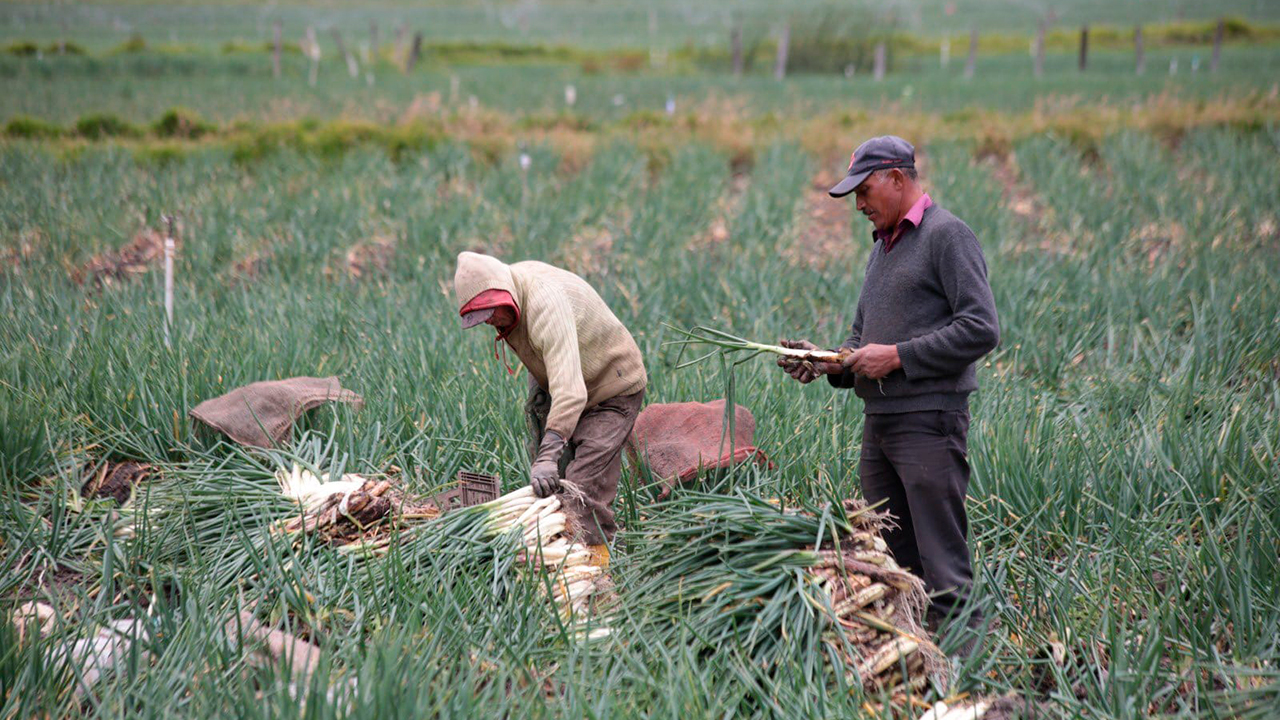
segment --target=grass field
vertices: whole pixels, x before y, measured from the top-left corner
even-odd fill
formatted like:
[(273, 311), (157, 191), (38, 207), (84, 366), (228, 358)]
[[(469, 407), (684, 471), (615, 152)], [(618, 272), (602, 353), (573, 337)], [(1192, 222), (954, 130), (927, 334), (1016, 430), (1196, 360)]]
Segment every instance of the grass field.
[[(377, 471), (394, 462), (424, 492), (465, 467), (497, 472), (511, 488), (522, 482), (521, 379), (506, 376), (481, 333), (461, 333), (447, 289), (455, 251), (474, 247), (561, 263), (589, 277), (636, 335), (650, 366), (653, 402), (722, 397), (726, 380), (715, 369), (672, 371), (660, 324), (714, 323), (753, 337), (837, 338), (851, 309), (866, 251), (862, 227), (816, 225), (813, 161), (786, 144), (763, 148), (750, 175), (732, 181), (727, 158), (706, 147), (687, 146), (655, 172), (634, 146), (603, 148), (580, 173), (559, 172), (554, 157), (536, 151), (526, 192), (511, 157), (489, 168), (454, 146), (395, 163), (376, 153), (354, 152), (334, 161), (282, 154), (244, 167), (215, 152), (153, 167), (107, 149), (56, 162), (35, 145), (5, 148), (2, 217), (12, 259), (5, 264), (0, 414), (4, 481), (4, 595), (27, 596), (53, 575), (77, 579), (62, 587), (84, 622), (130, 613), (147, 587), (162, 594), (153, 610), (166, 629), (151, 667), (138, 666), (101, 687), (97, 708), (106, 715), (173, 712), (274, 714), (298, 711), (269, 677), (262, 704), (232, 658), (211, 659), (200, 652), (235, 603), (250, 598), (312, 620), (334, 666), (362, 680), (354, 712), (395, 705), (408, 715), (511, 711), (554, 716), (768, 712), (765, 696), (815, 715), (855, 710), (862, 700), (786, 671), (763, 687), (729, 657), (708, 661), (677, 647), (650, 647), (620, 632), (616, 644), (583, 647), (556, 636), (550, 610), (492, 600), (487, 578), (460, 577), (444, 592), (429, 577), (396, 577), (393, 592), (371, 594), (335, 555), (303, 553), (254, 582), (210, 584), (208, 561), (239, 555), (267, 520), (257, 504), (227, 496), (212, 535), (184, 533), (182, 519), (151, 536), (111, 543), (112, 509), (70, 501), (75, 465), (90, 457), (131, 457), (161, 464), (167, 483), (205, 494), (231, 478), (270, 487), (262, 462), (191, 432), (183, 413), (199, 400), (261, 377), (335, 373), (369, 400), (363, 412), (322, 411), (291, 451), (322, 466)], [(1113, 136), (1095, 160), (1048, 136), (1019, 144), (1011, 167), (976, 161), (965, 144), (926, 148), (931, 192), (967, 217), (987, 251), (1004, 334), (974, 400), (972, 509), (983, 602), (1000, 624), (960, 673), (966, 690), (1041, 693), (1066, 717), (1139, 717), (1151, 712), (1209, 716), (1252, 692), (1256, 718), (1277, 698), (1280, 409), (1280, 269), (1274, 192), (1280, 171), (1272, 139), (1200, 130), (1173, 151), (1138, 133)], [(779, 462), (775, 472), (741, 471), (731, 482), (767, 496), (814, 498), (825, 488), (854, 494), (861, 406), (848, 396), (789, 383), (764, 361), (737, 369), (734, 394), (759, 417), (759, 441)], [(178, 211), (184, 220), (174, 348), (163, 348), (156, 274), (98, 292), (72, 285), (66, 271), (127, 239), (162, 208)], [(69, 713), (59, 679), (36, 650), (4, 658), (5, 714)], [(353, 281), (344, 267), (348, 248), (377, 236), (394, 240), (394, 259), (379, 278)], [(642, 479), (628, 472), (616, 565), (626, 578), (629, 539), (645, 527)], [(554, 662), (564, 692), (546, 699), (530, 672)], [(307, 714), (351, 711), (346, 697), (308, 701)], [(727, 242), (707, 235), (717, 219), (730, 231)], [(1002, 201), (1012, 171), (1019, 201)]]
[[(229, 40), (260, 41), (271, 39), (271, 21), (280, 18), (296, 41), (307, 23), (321, 30), (334, 26), (363, 38), (372, 20), (379, 24), (384, 41), (391, 39), (394, 26), (402, 22), (429, 40), (460, 39), (553, 43), (600, 48), (725, 43), (732, 14), (739, 13), (747, 25), (769, 26), (790, 17), (831, 10), (888, 20), (910, 32), (931, 37), (966, 32), (975, 25), (984, 32), (1031, 32), (1049, 9), (1053, 10), (1060, 25), (1077, 29), (1082, 23), (1130, 26), (1136, 23), (1207, 21), (1226, 14), (1261, 22), (1280, 22), (1280, 8), (1268, 0), (1219, 0), (1211, 4), (1176, 0), (1072, 0), (1048, 6), (1003, 0), (977, 0), (956, 3), (953, 14), (947, 14), (948, 0), (878, 3), (851, 3), (828, 0), (794, 0), (783, 5), (765, 0), (721, 0), (693, 5), (675, 0), (625, 0), (610, 3), (587, 0), (543, 0), (539, 2), (471, 2), (448, 0), (423, 3), (394, 0), (372, 4), (340, 0), (270, 4), (228, 0), (173, 2), (138, 0), (130, 2), (34, 3), (0, 2), (0, 39), (21, 38), (52, 40), (68, 36), (94, 50), (115, 47), (137, 32), (153, 42), (215, 47)], [(650, 36), (651, 13), (659, 31)]]
[[(955, 665), (952, 693), (1017, 694), (1052, 718), (1276, 718), (1280, 689), (1280, 117), (1273, 92), (1280, 51), (1270, 45), (1228, 45), (1218, 75), (1188, 73), (1193, 48), (1152, 48), (1147, 75), (1133, 76), (1130, 53), (1100, 50), (1084, 75), (1068, 54), (1051, 53), (1045, 79), (1032, 79), (1027, 54), (983, 54), (973, 81), (923, 55), (904, 58), (883, 84), (864, 77), (735, 78), (712, 70), (588, 72), (578, 63), (427, 63), (410, 75), (380, 64), (372, 88), (327, 52), (314, 90), (301, 55), (285, 55), (285, 77), (273, 80), (267, 54), (218, 52), (227, 39), (261, 40), (271, 25), (257, 5), (85, 5), (67, 7), (89, 56), (0, 57), (0, 123), (27, 115), (66, 133), (55, 139), (0, 138), (0, 513), (0, 620), (24, 600), (43, 599), (64, 613), (49, 637), (19, 643), (10, 622), (0, 622), (0, 717), (895, 717), (796, 636), (776, 638), (781, 662), (766, 669), (747, 656), (748, 640), (709, 647), (691, 613), (655, 616), (646, 533), (662, 533), (676, 505), (655, 504), (650, 477), (628, 467), (616, 509), (624, 526), (612, 555), (619, 600), (609, 638), (585, 643), (565, 629), (532, 580), (497, 561), (496, 543), (446, 543), (426, 557), (357, 558), (312, 541), (295, 546), (266, 530), (291, 512), (271, 473), (294, 460), (337, 473), (400, 470), (397, 482), (414, 494), (437, 491), (463, 469), (496, 473), (509, 491), (526, 483), (523, 370), (512, 378), (495, 357), (489, 329), (460, 330), (451, 285), (456, 253), (467, 249), (558, 264), (587, 277), (636, 337), (649, 368), (649, 403), (732, 398), (752, 410), (774, 469), (744, 467), (694, 489), (810, 503), (856, 495), (862, 404), (850, 394), (793, 383), (763, 358), (727, 370), (715, 362), (677, 370), (670, 326), (713, 325), (759, 341), (802, 336), (824, 345), (844, 337), (871, 245), (866, 224), (824, 193), (857, 138), (893, 130), (918, 141), (927, 190), (972, 227), (983, 244), (1000, 317), (1001, 346), (984, 361), (972, 401), (970, 515), (980, 604), (993, 621), (976, 653)], [(338, 18), (364, 29), (369, 17), (452, 18), (457, 36), (605, 48), (646, 46), (649, 6), (546, 3), (521, 31), (518, 8), (310, 5), (277, 8), (286, 19)], [(326, 406), (304, 419), (283, 449), (251, 454), (194, 428), (185, 413), (198, 402), (257, 379), (335, 374), (367, 400), (363, 410)], [(294, 689), (280, 666), (255, 667), (228, 646), (221, 628), (248, 605), (268, 624), (288, 627), (324, 648), (313, 686)], [(102, 285), (85, 276), (95, 260), (162, 226), (162, 212), (180, 217), (175, 322), (166, 348), (159, 266)], [(89, 693), (78, 697), (62, 648), (105, 622), (143, 615), (152, 637)], [(1218, 7), (1077, 1), (1060, 8), (1062, 22), (1203, 19), (1225, 11), (1274, 22), (1275, 4), (1236, 0)], [(79, 497), (85, 463), (131, 459), (158, 468), (128, 508)], [(63, 32), (52, 7), (0, 3), (0, 39), (53, 40)], [(136, 29), (161, 42), (196, 18), (206, 29), (192, 52), (109, 53)], [(993, 29), (1023, 32), (1034, 23), (1033, 7), (987, 1), (968, 8)], [(173, 106), (187, 106), (211, 125), (200, 139), (171, 138), (150, 126)], [(654, 4), (670, 48), (703, 31), (674, 2)], [(75, 125), (98, 112), (135, 124), (139, 136), (96, 137)], [(902, 5), (912, 32), (932, 33), (945, 3)], [(707, 10), (718, 34), (736, 4)], [(773, 4), (744, 2), (742, 12), (772, 18)], [(572, 113), (562, 107), (566, 82), (579, 91)], [(143, 517), (132, 538), (118, 530)]]

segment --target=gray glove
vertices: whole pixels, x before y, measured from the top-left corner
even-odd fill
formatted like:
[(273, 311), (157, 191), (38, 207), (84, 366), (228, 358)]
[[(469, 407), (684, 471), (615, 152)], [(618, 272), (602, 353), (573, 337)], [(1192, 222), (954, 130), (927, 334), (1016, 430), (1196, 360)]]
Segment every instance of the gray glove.
[(538, 454), (533, 463), (530, 470), (531, 486), (535, 495), (540, 498), (545, 498), (559, 491), (561, 486), (559, 474), (559, 461), (565, 446), (565, 439), (553, 431), (546, 431), (543, 437)]

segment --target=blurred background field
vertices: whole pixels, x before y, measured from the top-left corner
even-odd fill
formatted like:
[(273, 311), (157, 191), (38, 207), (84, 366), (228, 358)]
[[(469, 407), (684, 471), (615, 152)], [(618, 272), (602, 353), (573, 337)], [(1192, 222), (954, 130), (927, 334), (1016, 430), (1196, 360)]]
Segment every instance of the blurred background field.
[[(262, 540), (272, 518), (270, 464), (300, 458), (323, 469), (378, 473), (396, 465), (408, 490), (431, 493), (466, 468), (499, 474), (508, 491), (524, 483), (523, 377), (509, 378), (484, 330), (460, 331), (450, 289), (455, 253), (466, 249), (557, 263), (587, 277), (636, 336), (649, 368), (651, 403), (733, 397), (752, 410), (775, 469), (742, 468), (711, 488), (807, 501), (855, 494), (862, 407), (853, 396), (791, 383), (763, 359), (725, 373), (714, 364), (676, 371), (664, 324), (717, 326), (760, 341), (799, 336), (833, 344), (851, 316), (870, 244), (865, 223), (826, 193), (858, 140), (893, 131), (917, 143), (929, 193), (971, 225), (984, 246), (1001, 320), (1002, 344), (984, 363), (973, 404), (971, 514), (981, 602), (994, 621), (977, 653), (956, 665), (955, 692), (1019, 695), (1049, 717), (1271, 718), (1280, 700), (1280, 133), (1276, 2), (956, 3), (926, 1), (854, 8), (841, 40), (852, 54), (888, 38), (895, 48), (879, 81), (871, 64), (772, 75), (776, 27), (829, 17), (833, 6), (810, 3), (685, 3), (291, 4), (0, 4), (0, 253), (0, 617), (28, 598), (56, 603), (66, 620), (50, 638), (20, 646), (0, 623), (0, 716), (509, 716), (560, 717), (893, 716), (894, 711), (811, 670), (805, 658), (766, 674), (727, 648), (669, 646), (638, 634), (645, 601), (626, 594), (646, 570), (628, 561), (656, 511), (644, 473), (625, 472), (614, 561), (624, 616), (605, 643), (577, 643), (527, 586), (481, 574), (426, 578), (392, 562), (362, 566), (326, 548)], [(275, 456), (256, 458), (194, 430), (184, 414), (197, 402), (253, 380), (331, 373), (367, 398), (364, 410), (319, 409)], [(334, 679), (359, 678), (359, 693), (316, 686), (301, 706), (277, 668), (251, 668), (212, 637), (246, 602), (320, 643)], [(78, 698), (57, 648), (99, 622), (145, 613), (160, 631), (137, 658)], [(129, 459), (155, 464), (161, 476), (133, 500), (144, 513), (149, 493), (190, 498), (184, 510), (125, 542), (115, 501), (80, 499), (85, 464)], [(180, 242), (172, 348), (165, 348), (158, 267), (114, 277), (93, 270), (163, 227), (161, 214), (177, 215)], [(732, 71), (729, 38), (737, 16), (757, 53), (739, 78)], [(422, 58), (409, 72), (395, 38), (398, 24), (425, 37)], [(1036, 78), (1028, 43), (1053, 9), (1043, 76)], [(300, 42), (311, 25), (323, 50), (314, 87)], [(1149, 24), (1145, 73), (1135, 73), (1131, 26)], [(1223, 14), (1236, 18), (1212, 73), (1212, 31)], [(1095, 42), (1085, 71), (1077, 69), (1079, 25), (1090, 22)], [(273, 76), (270, 43), (277, 18), (285, 31), (280, 78)], [(969, 31), (983, 34), (973, 78), (964, 77)], [(336, 26), (359, 64), (353, 79), (330, 33)], [(227, 580), (230, 567), (254, 566), (251, 576)], [(369, 20), (378, 23), (381, 51), (373, 53)]]

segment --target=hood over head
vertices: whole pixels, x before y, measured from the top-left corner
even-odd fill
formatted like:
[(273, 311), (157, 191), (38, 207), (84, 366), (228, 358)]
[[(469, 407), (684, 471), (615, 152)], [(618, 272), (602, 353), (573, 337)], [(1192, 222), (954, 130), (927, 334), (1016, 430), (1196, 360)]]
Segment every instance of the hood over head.
[(459, 308), (466, 306), (470, 301), (486, 291), (497, 290), (505, 291), (515, 297), (515, 287), (509, 266), (496, 258), (491, 256), (472, 252), (463, 252), (458, 255), (454, 281), (455, 297)]

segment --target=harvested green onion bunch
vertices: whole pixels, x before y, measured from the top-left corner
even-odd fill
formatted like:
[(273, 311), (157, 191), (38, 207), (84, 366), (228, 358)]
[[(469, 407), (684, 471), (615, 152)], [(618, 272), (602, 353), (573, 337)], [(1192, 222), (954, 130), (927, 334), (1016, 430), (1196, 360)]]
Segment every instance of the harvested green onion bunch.
[[(495, 559), (512, 560), (539, 574), (540, 587), (556, 606), (562, 622), (582, 627), (596, 606), (611, 597), (612, 584), (604, 567), (592, 563), (591, 550), (574, 539), (573, 529), (559, 497), (536, 498), (528, 485), (490, 502), (455, 510), (433, 519), (407, 527), (401, 532), (385, 533), (340, 546), (339, 553), (382, 556), (395, 551), (411, 566), (422, 564), (439, 565), (452, 555), (460, 554), (474, 560), (477, 547), (495, 553)], [(592, 639), (607, 635), (608, 628), (594, 627), (585, 634)]]
[(801, 657), (806, 675), (834, 671), (849, 685), (893, 696), (921, 690), (931, 679), (939, 688), (946, 683), (941, 653), (926, 639), (919, 622), (928, 601), (921, 580), (895, 564), (879, 534), (886, 518), (857, 500), (794, 508), (742, 493), (732, 496), (686, 493), (653, 508), (642, 533), (630, 540), (629, 573), (620, 582), (620, 592), (628, 597), (629, 619), (640, 626), (627, 631), (673, 647), (691, 645), (708, 654), (732, 647), (755, 667), (767, 670)]
[[(762, 354), (771, 354), (789, 358), (799, 363), (810, 365), (814, 362), (839, 362), (851, 351), (805, 350), (753, 342), (726, 332), (702, 326), (697, 326), (689, 330), (681, 329), (665, 323), (665, 327), (682, 336), (682, 339), (665, 342), (664, 346), (680, 347), (680, 354), (677, 359), (677, 369), (695, 365), (715, 356), (746, 355), (735, 359), (734, 364), (744, 363)], [(688, 360), (683, 360), (683, 353), (690, 345), (702, 345), (714, 347), (710, 352)]]

